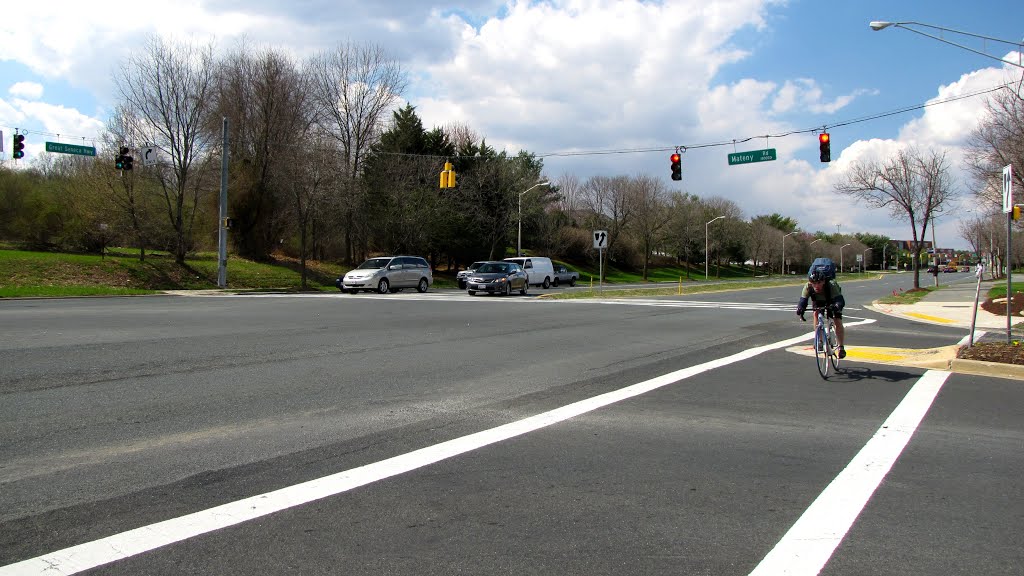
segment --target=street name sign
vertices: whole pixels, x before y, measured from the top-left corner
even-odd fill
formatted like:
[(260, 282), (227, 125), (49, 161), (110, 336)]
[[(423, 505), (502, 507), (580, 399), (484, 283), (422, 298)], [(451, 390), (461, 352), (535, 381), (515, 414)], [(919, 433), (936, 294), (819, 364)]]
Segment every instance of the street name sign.
[(96, 151), (95, 147), (61, 143), (49, 142), (45, 142), (45, 151), (57, 153), (91, 156), (96, 156)]
[(733, 165), (777, 160), (776, 149), (770, 147), (769, 149), (755, 150), (739, 153), (732, 153), (728, 155), (728, 164)]

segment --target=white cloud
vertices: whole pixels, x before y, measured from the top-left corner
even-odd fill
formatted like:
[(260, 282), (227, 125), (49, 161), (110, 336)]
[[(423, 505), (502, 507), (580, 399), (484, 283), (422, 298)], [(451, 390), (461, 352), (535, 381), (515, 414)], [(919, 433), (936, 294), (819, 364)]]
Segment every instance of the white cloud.
[(601, 148), (641, 137), (648, 142), (670, 142), (700, 123), (697, 100), (721, 66), (744, 57), (744, 52), (726, 45), (734, 32), (745, 27), (763, 25), (763, 3), (751, 0), (725, 5), (683, 0), (664, 4), (621, 1), (581, 1), (534, 3), (514, 1), (502, 17), (492, 17), (477, 29), (452, 15), (445, 22), (450, 34), (459, 39), (453, 58), (426, 66), (426, 85), (419, 88), (429, 96), (415, 101), (426, 126), (441, 125), (456, 119), (473, 127), (499, 148), (513, 144), (536, 150)]
[(971, 96), (1003, 84), (1014, 82), (1011, 68), (987, 68), (962, 75), (960, 79), (950, 84), (939, 87), (937, 96), (930, 100), (923, 116), (907, 123), (900, 131), (899, 140), (955, 146), (961, 146), (972, 129), (984, 115), (987, 94)]
[(44, 132), (60, 135), (64, 137), (80, 137), (84, 135), (98, 135), (104, 127), (101, 121), (72, 108), (39, 102), (23, 102), (17, 107), (26, 119), (32, 119), (31, 125), (42, 125)]
[(41, 98), (45, 89), (41, 84), (33, 82), (17, 82), (9, 88), (8, 92), (13, 96), (33, 100), (37, 100)]

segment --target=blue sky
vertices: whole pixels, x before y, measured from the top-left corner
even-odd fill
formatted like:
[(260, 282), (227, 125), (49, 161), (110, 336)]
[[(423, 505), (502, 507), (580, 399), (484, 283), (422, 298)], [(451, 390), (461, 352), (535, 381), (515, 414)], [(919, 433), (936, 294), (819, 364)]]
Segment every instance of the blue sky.
[[(1019, 42), (1024, 38), (1024, 23), (1017, 1), (826, 2), (807, 0), (666, 1), (656, 2), (590, 0), (433, 2), (404, 0), (369, 3), (350, 0), (180, 0), (127, 5), (108, 1), (39, 0), (6, 6), (0, 30), (9, 49), (0, 54), (0, 128), (4, 133), (3, 162), (10, 162), (10, 136), (15, 128), (28, 133), (28, 163), (40, 158), (44, 140), (93, 145), (118, 100), (112, 77), (120, 64), (152, 34), (231, 47), (243, 35), (251, 42), (289, 51), (299, 59), (349, 40), (377, 43), (402, 63), (412, 82), (405, 96), (430, 128), (460, 121), (496, 147), (544, 154), (546, 177), (651, 174), (664, 177), (669, 187), (707, 197), (721, 196), (739, 203), (748, 217), (776, 212), (792, 217), (807, 231), (870, 232), (908, 239), (909, 225), (832, 193), (832, 186), (855, 161), (884, 157), (907, 145), (947, 150), (966, 198), (973, 184), (962, 173), (962, 146), (985, 106), (979, 97), (831, 129), (833, 163), (819, 163), (815, 134), (799, 134), (710, 148), (704, 145), (839, 124), (990, 87), (1020, 76), (1021, 70), (900, 28), (871, 31), (870, 20), (913, 21)], [(566, 155), (586, 151), (636, 150), (685, 146), (682, 183), (669, 181), (668, 152)], [(727, 153), (771, 147), (778, 150), (778, 161), (728, 167)], [(946, 33), (946, 38), (1001, 58), (1014, 47)], [(937, 239), (940, 246), (966, 247), (952, 215), (939, 222)]]

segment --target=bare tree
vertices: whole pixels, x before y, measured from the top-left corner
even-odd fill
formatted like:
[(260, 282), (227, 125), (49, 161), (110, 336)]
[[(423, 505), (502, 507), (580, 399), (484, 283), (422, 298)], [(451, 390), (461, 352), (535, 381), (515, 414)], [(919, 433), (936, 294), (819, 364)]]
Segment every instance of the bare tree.
[(919, 288), (920, 267), (919, 254), (923, 248), (928, 227), (956, 195), (950, 176), (945, 153), (933, 151), (923, 153), (914, 148), (900, 151), (883, 163), (876, 162), (854, 163), (843, 179), (835, 184), (835, 191), (862, 201), (872, 208), (888, 208), (893, 218), (908, 221), (911, 227), (913, 250), (914, 287)]
[[(720, 269), (723, 254), (734, 251), (733, 248), (744, 245), (746, 229), (742, 211), (738, 204), (731, 200), (717, 196), (706, 198), (702, 203), (704, 224), (719, 216), (726, 217), (711, 225), (718, 227), (718, 232), (713, 228), (705, 227), (701, 232), (709, 251), (715, 259), (716, 271), (716, 278), (720, 277)], [(703, 236), (705, 229), (708, 237)]]
[(765, 262), (769, 276), (771, 272), (771, 262), (781, 244), (782, 232), (775, 228), (767, 216), (757, 216), (750, 221), (750, 231), (747, 241), (747, 248), (753, 263), (753, 270), (752, 275), (757, 276), (758, 261)]
[(666, 185), (660, 180), (648, 175), (640, 175), (633, 179), (631, 186), (633, 193), (633, 205), (635, 209), (634, 232), (640, 242), (643, 252), (643, 263), (642, 276), (643, 280), (648, 280), (648, 270), (653, 249), (672, 218), (672, 214), (668, 209), (667, 198), (668, 190)]
[(962, 220), (957, 225), (962, 239), (968, 241), (979, 258), (987, 251), (989, 255), (986, 267), (992, 279), (999, 277), (1003, 262), (1002, 254), (1006, 243), (1006, 236), (1005, 215), (1000, 211), (984, 216)]
[(611, 259), (620, 237), (628, 228), (632, 221), (635, 211), (635, 205), (630, 179), (624, 176), (609, 177), (601, 176), (593, 176), (584, 183), (584, 194), (591, 210), (600, 221), (597, 225), (607, 226), (609, 235), (607, 246), (607, 253)]
[(672, 248), (678, 260), (682, 260), (686, 269), (687, 279), (691, 277), (690, 269), (694, 254), (702, 253), (703, 246), (698, 246), (703, 240), (704, 211), (700, 199), (696, 196), (691, 194), (675, 192), (672, 196), (669, 210), (672, 216), (668, 231), (666, 244)]
[(192, 241), (192, 231), (201, 196), (208, 188), (204, 186), (203, 177), (210, 160), (210, 145), (215, 133), (208, 130), (213, 103), (214, 73), (213, 45), (199, 47), (189, 44), (174, 44), (154, 36), (149, 39), (143, 49), (131, 55), (114, 79), (123, 100), (118, 111), (131, 144), (149, 143), (162, 150), (169, 163), (148, 171), (160, 185), (168, 218), (175, 234), (174, 256), (177, 263), (183, 264)]
[(467, 125), (459, 122), (454, 122), (444, 125), (442, 129), (455, 149), (471, 146), (483, 139), (478, 135), (477, 132)]
[(354, 218), (359, 201), (356, 180), (361, 172), (363, 159), (379, 136), (383, 123), (391, 109), (399, 100), (407, 85), (407, 78), (397, 61), (388, 57), (379, 46), (347, 43), (340, 45), (333, 51), (318, 55), (311, 60), (308, 68), (311, 75), (310, 93), (318, 113), (318, 122), (326, 133), (336, 141), (340, 149), (344, 178), (341, 190), (347, 259), (350, 263), (354, 256), (353, 242)]
[(559, 193), (559, 197), (555, 207), (568, 216), (570, 219), (575, 220), (578, 216), (578, 212), (584, 208), (583, 194), (584, 196), (583, 186), (577, 175), (570, 173), (564, 173), (557, 179), (555, 184)]
[[(117, 218), (122, 224), (122, 228), (131, 231), (127, 235), (132, 238), (139, 251), (139, 261), (145, 261), (147, 248), (154, 245), (162, 235), (165, 239), (167, 235), (160, 232), (159, 219), (160, 215), (158, 201), (159, 194), (154, 194), (154, 180), (146, 178), (135, 178), (135, 171), (115, 171), (111, 157), (96, 160), (91, 169), (82, 173), (80, 178), (89, 186), (104, 190), (106, 198), (117, 213)], [(121, 142), (127, 141), (124, 129), (115, 118), (108, 124), (107, 132), (102, 135), (105, 150), (116, 150)]]
[(987, 115), (980, 122), (969, 138), (966, 159), (967, 167), (980, 185), (973, 194), (983, 203), (995, 209), (1002, 206), (1002, 171), (1005, 166), (1012, 165), (1015, 187), (1024, 188), (1024, 99), (1007, 87), (998, 92), (987, 102), (986, 109)]
[[(283, 173), (292, 169), (310, 147), (307, 137), (312, 121), (313, 112), (306, 95), (305, 78), (288, 54), (272, 49), (254, 49), (242, 43), (237, 49), (227, 55), (218, 70), (218, 117), (227, 117), (232, 135), (229, 144), (231, 163), (231, 214), (236, 223), (232, 231), (232, 239), (239, 255), (258, 260), (267, 260), (291, 225), (289, 208), (292, 187)], [(291, 145), (282, 146), (281, 141)]]

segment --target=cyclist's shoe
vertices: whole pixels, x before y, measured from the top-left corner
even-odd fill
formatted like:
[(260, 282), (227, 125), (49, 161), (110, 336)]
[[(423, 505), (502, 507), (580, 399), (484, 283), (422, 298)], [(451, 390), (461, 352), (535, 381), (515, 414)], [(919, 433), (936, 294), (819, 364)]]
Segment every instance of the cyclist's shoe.
[(838, 352), (838, 358), (841, 359), (845, 358), (847, 354), (846, 355), (845, 347), (841, 346), (840, 345)]

